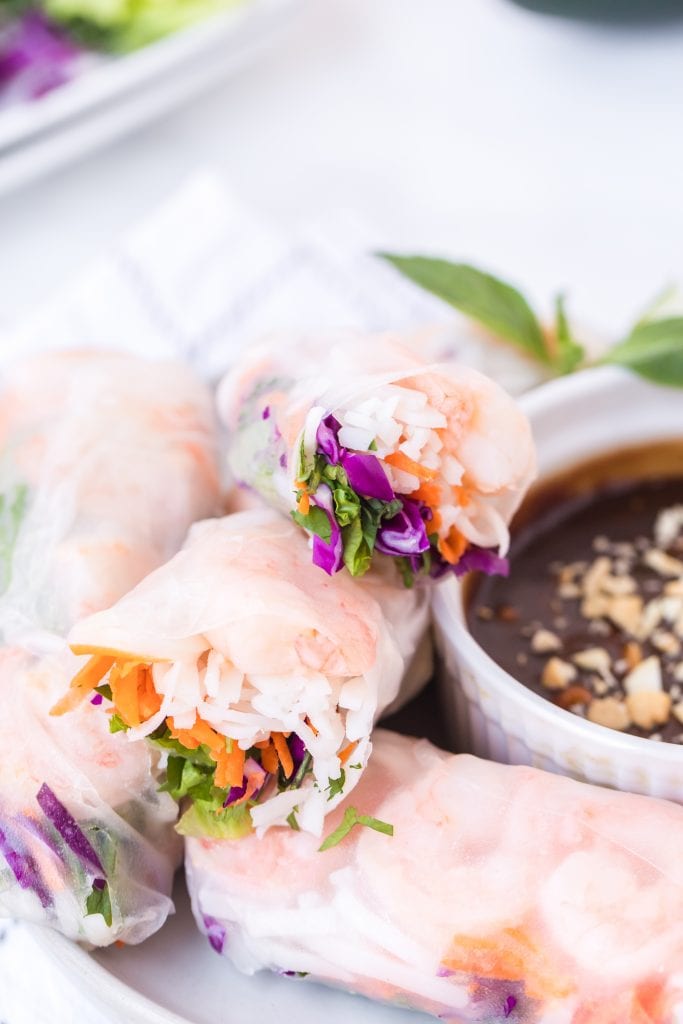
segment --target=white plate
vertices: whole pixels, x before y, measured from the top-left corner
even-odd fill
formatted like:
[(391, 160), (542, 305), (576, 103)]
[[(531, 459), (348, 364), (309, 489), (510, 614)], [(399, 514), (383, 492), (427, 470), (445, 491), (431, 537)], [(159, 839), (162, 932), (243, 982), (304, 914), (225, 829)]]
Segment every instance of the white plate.
[(15, 104), (0, 111), (0, 193), (60, 166), (189, 99), (217, 81), (255, 59), (288, 24), (306, 0), (245, 0), (237, 6), (123, 57), (101, 60), (70, 82), (36, 101)]
[(433, 1018), (382, 1005), (301, 979), (286, 978), (264, 973), (250, 977), (238, 974), (225, 959), (214, 952), (195, 927), (183, 879), (179, 877), (174, 896), (177, 912), (158, 934), (139, 946), (107, 949), (89, 953), (58, 934), (35, 926), (31, 932), (34, 941), (58, 963), (64, 975), (75, 982), (102, 1011), (108, 1011), (112, 1020), (127, 1024), (243, 1024), (247, 1020), (280, 1020), (294, 1024), (402, 1024), (433, 1024)]

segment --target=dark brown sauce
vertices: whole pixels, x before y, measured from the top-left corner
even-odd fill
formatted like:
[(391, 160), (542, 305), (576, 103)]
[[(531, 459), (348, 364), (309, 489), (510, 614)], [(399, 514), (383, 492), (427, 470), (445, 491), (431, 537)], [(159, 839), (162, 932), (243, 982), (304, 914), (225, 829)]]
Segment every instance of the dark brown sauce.
[[(598, 646), (607, 650), (614, 664), (623, 659), (624, 646), (632, 637), (606, 620), (598, 633), (580, 611), (581, 601), (558, 598), (557, 563), (592, 562), (598, 555), (602, 537), (615, 544), (632, 544), (640, 538), (652, 539), (655, 520), (661, 510), (683, 503), (683, 441), (671, 441), (635, 448), (625, 449), (583, 463), (533, 489), (512, 524), (511, 569), (509, 578), (479, 576), (471, 580), (466, 591), (467, 622), (474, 637), (499, 665), (533, 691), (552, 701), (558, 695), (541, 685), (541, 673), (549, 655), (532, 653), (529, 639), (534, 630), (545, 627), (563, 640), (558, 656), (569, 661), (575, 653)], [(675, 703), (679, 698), (674, 672), (682, 656), (664, 658), (647, 640), (641, 643), (644, 658), (657, 653), (662, 662), (664, 690), (671, 690)], [(667, 580), (641, 566), (632, 574), (645, 598), (660, 591)], [(664, 740), (683, 742), (683, 724), (673, 714), (667, 724), (652, 730)], [(632, 724), (626, 731), (642, 736), (651, 734)], [(670, 552), (680, 558), (681, 549)]]

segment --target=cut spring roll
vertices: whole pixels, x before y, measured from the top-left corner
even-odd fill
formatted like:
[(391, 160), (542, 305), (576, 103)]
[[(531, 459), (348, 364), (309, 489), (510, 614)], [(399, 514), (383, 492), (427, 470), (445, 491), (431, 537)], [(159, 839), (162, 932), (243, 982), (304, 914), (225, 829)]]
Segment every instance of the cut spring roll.
[(186, 866), (196, 920), (214, 947), (246, 974), (266, 969), (289, 975), (304, 975), (379, 999), (425, 1011), (449, 1022), (523, 1022), (527, 1024), (675, 1024), (683, 1009), (683, 808), (663, 801), (609, 791), (525, 767), (511, 767), (443, 753), (427, 743), (376, 730), (372, 759), (352, 799), (337, 809), (328, 822), (327, 850), (309, 835), (277, 831), (236, 844), (204, 839), (187, 840)]
[(185, 366), (169, 362), (153, 362), (131, 356), (92, 351), (42, 355), (17, 365), (4, 377), (0, 405), (0, 638), (42, 650), (51, 647), (49, 634), (64, 635), (78, 618), (107, 606), (177, 550), (191, 522), (215, 513), (219, 507), (215, 425), (210, 393)]
[(6, 649), (0, 653), (0, 747), (3, 756), (0, 777), (0, 916), (18, 918), (53, 927), (73, 939), (100, 946), (119, 940), (132, 944), (143, 940), (159, 928), (173, 908), (170, 897), (173, 875), (179, 857), (178, 838), (173, 829), (178, 807), (168, 794), (159, 792), (159, 755), (144, 745), (131, 746), (121, 734), (113, 735), (99, 709), (87, 701), (69, 717), (53, 718), (45, 712), (67, 685), (73, 658), (67, 654), (37, 662), (18, 650)]
[(195, 525), (183, 550), (110, 609), (80, 622), (69, 635), (73, 652), (90, 656), (55, 712), (65, 711), (100, 682), (115, 721), (133, 741), (145, 737), (169, 752), (168, 789), (176, 796), (194, 799), (178, 826), (183, 833), (235, 836), (276, 824), (321, 834), (324, 817), (353, 789), (369, 759), (371, 729), (379, 714), (413, 695), (429, 677), (427, 590), (398, 587), (392, 566), (387, 577), (374, 572), (359, 584), (347, 576), (333, 582), (311, 564), (307, 537), (290, 521), (267, 508)]
[(229, 429), (228, 462), (237, 480), (258, 492), (271, 505), (287, 512), (313, 536), (312, 559), (330, 575), (345, 566), (354, 577), (364, 574), (378, 554), (393, 558), (408, 585), (418, 573), (439, 577), (451, 569), (458, 574), (474, 569), (505, 574), (509, 522), (535, 472), (535, 458), (529, 423), (510, 397), (496, 383), (471, 368), (453, 363), (430, 364), (399, 336), (350, 336), (295, 340), (277, 338), (254, 349), (223, 379), (218, 394), (219, 413)]

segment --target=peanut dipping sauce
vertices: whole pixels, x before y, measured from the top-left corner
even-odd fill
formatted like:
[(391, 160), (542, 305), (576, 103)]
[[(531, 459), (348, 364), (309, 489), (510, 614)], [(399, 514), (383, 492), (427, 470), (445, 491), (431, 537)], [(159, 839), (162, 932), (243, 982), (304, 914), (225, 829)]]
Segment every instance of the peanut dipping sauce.
[(654, 740), (683, 743), (683, 439), (624, 449), (585, 462), (543, 482), (530, 492), (512, 524), (509, 578), (476, 576), (466, 581), (465, 602), (468, 627), (479, 644), (505, 670), (536, 693), (567, 710), (602, 725)]

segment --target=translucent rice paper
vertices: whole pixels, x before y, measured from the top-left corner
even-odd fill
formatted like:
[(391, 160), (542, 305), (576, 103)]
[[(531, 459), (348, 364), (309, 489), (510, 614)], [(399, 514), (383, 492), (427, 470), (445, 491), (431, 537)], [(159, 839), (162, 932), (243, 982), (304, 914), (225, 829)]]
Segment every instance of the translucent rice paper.
[[(66, 686), (76, 659), (64, 654), (38, 662), (18, 650), (4, 650), (0, 655), (0, 749), (3, 753), (0, 774), (0, 916), (18, 918), (54, 927), (67, 936), (101, 947), (116, 940), (137, 944), (160, 928), (173, 907), (170, 897), (173, 875), (179, 856), (179, 838), (173, 830), (178, 808), (167, 794), (158, 792), (160, 770), (157, 756), (145, 745), (130, 745), (122, 734), (110, 734), (107, 717), (88, 701), (67, 717), (49, 717), (48, 710)], [(111, 924), (102, 913), (88, 913), (88, 898), (95, 892), (111, 902)]]
[[(510, 767), (440, 752), (428, 743), (377, 730), (371, 762), (352, 798), (354, 808), (395, 826), (393, 838), (357, 825), (338, 846), (321, 853), (313, 836), (279, 830), (238, 843), (188, 839), (185, 859), (195, 917), (212, 944), (246, 974), (266, 969), (288, 974), (296, 972), (376, 998), (432, 1013), (444, 1020), (557, 1024), (674, 1024), (683, 1012), (683, 809), (667, 802), (600, 789), (525, 767)], [(326, 825), (329, 832), (340, 823), (344, 807), (339, 807)]]
[(191, 522), (217, 511), (219, 487), (215, 457), (216, 436), (210, 393), (185, 366), (169, 362), (153, 362), (127, 355), (83, 351), (43, 355), (17, 365), (5, 375), (0, 400), (0, 639), (42, 651), (54, 648), (54, 634), (62, 635), (82, 616), (107, 606), (177, 550)]
[[(312, 757), (312, 771), (299, 787), (278, 794), (274, 777), (269, 777), (250, 816), (257, 829), (285, 823), (296, 806), (298, 827), (320, 835), (324, 818), (356, 784), (370, 755), (372, 726), (380, 714), (414, 695), (431, 674), (427, 588), (403, 588), (389, 564), (387, 574), (372, 573), (357, 582), (345, 575), (331, 580), (311, 564), (306, 536), (289, 520), (265, 508), (195, 525), (183, 550), (111, 608), (79, 623), (68, 637), (78, 652), (120, 652), (122, 662), (151, 662), (154, 686), (161, 699), (160, 710), (145, 723), (130, 730), (130, 738), (140, 738), (171, 718), (176, 728), (190, 729), (199, 719), (246, 751), (275, 733), (296, 734)], [(342, 751), (354, 744), (342, 777)], [(341, 779), (341, 784), (329, 790), (330, 782)]]
[[(378, 462), (396, 497), (420, 503), (427, 534), (438, 534), (439, 544), (433, 555), (453, 564), (463, 555), (456, 543), (496, 549), (505, 556), (509, 539), (507, 526), (535, 472), (535, 456), (529, 423), (504, 389), (481, 373), (457, 362), (433, 362), (423, 352), (429, 340), (393, 335), (361, 335), (349, 332), (319, 336), (275, 337), (251, 348), (222, 381), (217, 394), (218, 411), (229, 432), (227, 458), (237, 482), (252, 489), (274, 507), (286, 512), (296, 509), (302, 453), (309, 462), (321, 448), (320, 424), (331, 416), (341, 425), (337, 439), (347, 452), (359, 453), (363, 461)], [(398, 556), (404, 552), (392, 536), (383, 541), (381, 528), (375, 550)], [(340, 457), (353, 487), (353, 473)], [(411, 465), (423, 471), (421, 476), (412, 475)], [(312, 504), (322, 504), (310, 490)]]

